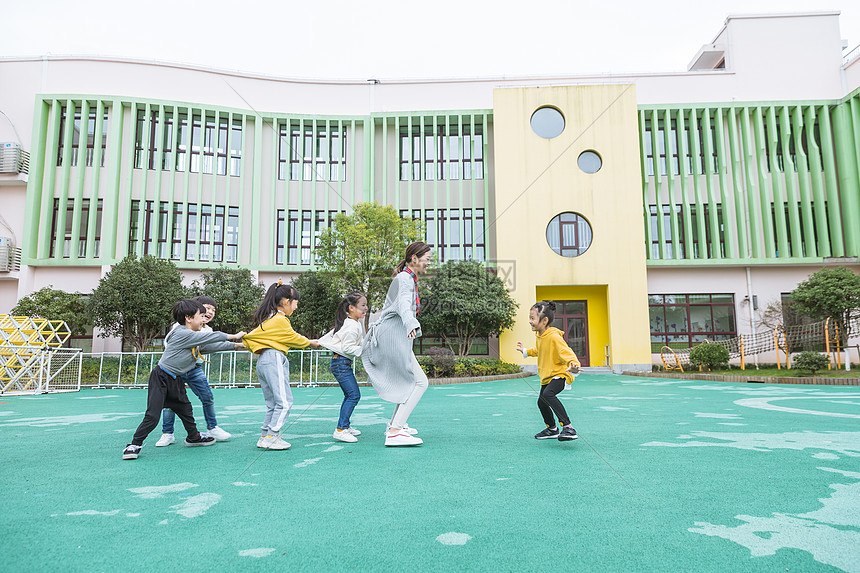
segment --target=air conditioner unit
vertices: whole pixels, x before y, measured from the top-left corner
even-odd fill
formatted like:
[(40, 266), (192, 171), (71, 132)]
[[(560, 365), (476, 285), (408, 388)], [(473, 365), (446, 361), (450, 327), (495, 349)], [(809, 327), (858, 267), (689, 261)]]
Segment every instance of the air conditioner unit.
[(15, 272), (20, 270), (21, 252), (20, 248), (15, 247), (10, 237), (0, 237), (0, 272)]
[(27, 174), (29, 167), (29, 154), (21, 148), (20, 144), (13, 142), (2, 142), (0, 145), (0, 174)]

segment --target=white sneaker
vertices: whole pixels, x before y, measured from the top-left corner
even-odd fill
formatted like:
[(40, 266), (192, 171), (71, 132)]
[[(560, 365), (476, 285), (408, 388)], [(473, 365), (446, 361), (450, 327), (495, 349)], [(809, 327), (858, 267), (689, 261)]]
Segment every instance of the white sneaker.
[(387, 433), (384, 445), (388, 447), (395, 446), (415, 446), (423, 444), (423, 440), (414, 436), (404, 432), (402, 430), (396, 433)]
[(346, 431), (347, 431), (354, 436), (358, 436), (361, 435), (361, 431), (357, 429), (351, 427), (346, 429)]
[(161, 447), (168, 446), (175, 443), (175, 439), (174, 434), (170, 433), (163, 433), (163, 434), (156, 443), (156, 447)]
[(209, 429), (206, 433), (214, 438), (218, 441), (226, 441), (231, 438), (231, 434), (225, 431), (218, 426), (214, 426), (216, 427)]
[[(407, 425), (403, 425), (405, 426), (399, 430), (410, 435), (416, 435), (418, 432), (418, 430), (410, 427)], [(394, 428), (389, 424), (388, 426), (387, 424), (386, 434), (390, 433)]]
[(268, 435), (264, 436), (261, 436), (257, 442), (256, 447), (266, 449), (271, 442), (275, 437), (272, 435)]
[(265, 449), (274, 450), (286, 450), (290, 448), (291, 444), (287, 442), (278, 436), (274, 436), (272, 440), (268, 444)]
[(354, 435), (347, 429), (341, 431), (335, 430), (333, 434), (333, 438), (343, 442), (354, 443), (358, 441), (355, 435)]

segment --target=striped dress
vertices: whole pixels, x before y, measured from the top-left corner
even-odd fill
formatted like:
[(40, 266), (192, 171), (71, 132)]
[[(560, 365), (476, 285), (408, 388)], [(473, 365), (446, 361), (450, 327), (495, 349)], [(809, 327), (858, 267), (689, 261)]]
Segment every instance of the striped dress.
[(418, 380), (427, 378), (412, 351), (413, 340), (407, 336), (411, 330), (417, 329), (416, 337), (421, 336), (420, 324), (416, 317), (416, 285), (408, 273), (401, 272), (392, 280), (379, 318), (370, 325), (362, 347), (362, 361), (372, 385), (382, 399), (396, 403), (404, 403), (412, 392)]

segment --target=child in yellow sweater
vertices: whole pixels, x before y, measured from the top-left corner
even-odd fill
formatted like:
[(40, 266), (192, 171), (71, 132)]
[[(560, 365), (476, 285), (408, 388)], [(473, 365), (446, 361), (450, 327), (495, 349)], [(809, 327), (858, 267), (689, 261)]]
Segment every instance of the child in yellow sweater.
[(257, 372), (267, 409), (262, 430), (262, 434), (257, 443), (258, 448), (273, 450), (287, 450), (291, 445), (280, 437), (280, 431), (288, 417), (293, 401), (289, 383), (289, 363), (286, 355), (290, 348), (319, 347), (318, 340), (310, 340), (294, 331), (288, 318), (297, 308), (299, 297), (298, 291), (292, 285), (284, 285), (281, 280), (270, 286), (254, 316), (254, 329), (243, 337), (243, 343), (253, 352), (260, 355), (257, 365)]
[[(556, 438), (560, 441), (575, 440), (578, 436), (572, 425), (564, 407), (557, 396), (580, 370), (580, 363), (575, 354), (564, 340), (562, 331), (557, 328), (548, 326), (554, 321), (555, 304), (551, 301), (541, 301), (532, 306), (529, 313), (529, 322), (532, 330), (536, 332), (536, 347), (525, 349), (522, 342), (517, 342), (517, 350), (523, 352), (524, 357), (538, 356), (538, 372), (541, 382), (538, 405), (547, 428), (535, 435), (535, 439), (545, 439)], [(555, 423), (554, 412), (563, 428), (560, 433)]]

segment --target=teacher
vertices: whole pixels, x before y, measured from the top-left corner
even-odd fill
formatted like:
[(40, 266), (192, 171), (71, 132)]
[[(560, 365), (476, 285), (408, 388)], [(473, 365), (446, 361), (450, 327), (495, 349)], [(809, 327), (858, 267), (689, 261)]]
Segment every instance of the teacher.
[(423, 440), (415, 436), (418, 431), (407, 426), (407, 419), (428, 387), (428, 380), (412, 350), (414, 339), (422, 334), (419, 321), (420, 301), (417, 284), (418, 276), (427, 272), (431, 257), (431, 247), (422, 242), (414, 242), (407, 247), (403, 259), (397, 266), (380, 315), (370, 326), (362, 348), (362, 360), (372, 386), (382, 399), (397, 404), (385, 435), (385, 446), (414, 446), (422, 444)]

